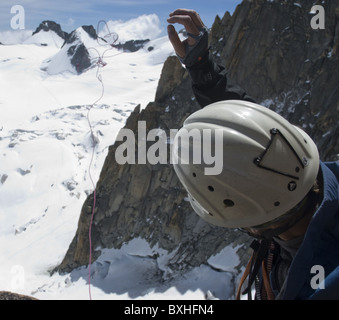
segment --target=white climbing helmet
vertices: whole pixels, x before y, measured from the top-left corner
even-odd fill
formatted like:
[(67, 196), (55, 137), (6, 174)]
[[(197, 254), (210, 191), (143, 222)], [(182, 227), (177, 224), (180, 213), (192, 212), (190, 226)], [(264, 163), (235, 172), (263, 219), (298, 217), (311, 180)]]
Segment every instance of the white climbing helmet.
[[(255, 226), (269, 222), (283, 215), (296, 206), (305, 197), (312, 187), (316, 179), (319, 168), (319, 156), (317, 148), (312, 139), (302, 130), (292, 125), (278, 114), (262, 106), (247, 101), (229, 100), (212, 104), (196, 112), (187, 118), (182, 128), (176, 136), (173, 147), (172, 160), (176, 174), (188, 192), (191, 204), (196, 213), (209, 223), (219, 226), (234, 228), (248, 227)], [(217, 175), (206, 174), (206, 168), (211, 168), (211, 162), (204, 161), (203, 153), (206, 148), (218, 155), (217, 133), (222, 136), (222, 150), (219, 155), (222, 166)], [(198, 130), (201, 134), (201, 139), (186, 139), (182, 137)], [(192, 156), (196, 151), (201, 153), (201, 161), (192, 161)], [(216, 133), (210, 135), (211, 139), (202, 139), (207, 129)]]

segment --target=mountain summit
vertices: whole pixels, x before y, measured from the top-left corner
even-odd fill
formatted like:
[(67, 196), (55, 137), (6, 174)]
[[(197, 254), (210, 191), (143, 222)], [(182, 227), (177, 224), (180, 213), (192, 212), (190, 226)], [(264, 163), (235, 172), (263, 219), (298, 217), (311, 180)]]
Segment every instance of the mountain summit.
[(49, 63), (47, 71), (50, 74), (56, 74), (68, 71), (79, 74), (83, 73), (86, 70), (91, 67), (93, 58), (95, 57), (95, 51), (90, 53), (91, 49), (97, 47), (98, 43), (97, 41), (98, 37), (96, 32), (93, 26), (82, 26), (69, 34), (59, 52), (53, 57)]
[(67, 32), (65, 32), (62, 30), (60, 25), (53, 21), (46, 20), (41, 23), (37, 29), (33, 32), (32, 37), (42, 31), (44, 32), (53, 31), (61, 38), (65, 41), (68, 37), (69, 36)]

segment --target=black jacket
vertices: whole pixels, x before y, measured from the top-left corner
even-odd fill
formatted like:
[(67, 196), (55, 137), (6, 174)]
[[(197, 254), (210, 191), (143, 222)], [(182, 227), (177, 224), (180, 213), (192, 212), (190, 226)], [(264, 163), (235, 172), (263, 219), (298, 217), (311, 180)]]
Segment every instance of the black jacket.
[(213, 60), (210, 53), (207, 53), (203, 59), (192, 67), (186, 67), (192, 79), (192, 88), (199, 104), (204, 107), (212, 103), (224, 100), (244, 100), (252, 102), (255, 102), (253, 98), (246, 94), (245, 90), (234, 84), (227, 77), (226, 69), (216, 64)]

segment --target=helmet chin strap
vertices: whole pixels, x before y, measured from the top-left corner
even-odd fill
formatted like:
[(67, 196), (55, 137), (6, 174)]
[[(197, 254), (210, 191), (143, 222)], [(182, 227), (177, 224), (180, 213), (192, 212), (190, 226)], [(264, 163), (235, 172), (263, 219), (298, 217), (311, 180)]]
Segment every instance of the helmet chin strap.
[[(275, 237), (277, 237), (283, 233), (287, 231), (297, 224), (300, 221), (309, 213), (310, 213), (308, 209), (307, 202), (306, 203), (306, 210), (300, 206), (299, 205), (294, 209), (291, 210), (287, 215), (288, 217), (284, 223), (274, 228), (269, 228), (265, 229), (264, 227), (262, 231), (260, 231), (260, 228), (256, 229), (257, 228), (243, 229), (245, 228), (240, 229), (245, 232), (251, 236), (257, 239), (261, 240), (265, 239), (266, 240), (271, 240)], [(250, 229), (258, 230), (258, 233), (251, 232)], [(304, 202), (303, 200), (302, 203)]]
[(244, 228), (239, 228), (240, 231), (245, 233), (254, 238), (260, 240), (271, 240), (275, 237), (277, 237), (281, 234), (285, 232), (290, 229), (293, 225), (294, 224), (286, 224), (288, 225), (284, 225), (277, 228), (272, 229), (268, 229), (265, 231), (258, 233), (254, 233)]
[[(263, 227), (260, 231), (261, 227), (243, 228), (239, 228), (239, 230), (246, 233), (252, 237), (253, 237), (260, 240), (270, 240), (278, 236), (287, 231), (302, 219), (307, 214), (307, 210), (300, 210), (301, 206), (299, 205), (286, 214), (286, 218), (285, 223), (282, 224), (274, 228), (268, 228), (270, 227), (265, 228)], [(256, 232), (251, 232), (251, 229), (258, 231)], [(279, 224), (279, 222), (276, 223)]]
[(250, 231), (246, 231), (249, 235), (257, 239), (262, 240), (270, 240), (274, 238), (275, 237), (277, 237), (283, 233), (289, 230), (292, 226), (303, 218), (303, 214), (297, 221), (290, 222), (278, 227), (273, 229), (269, 229), (258, 234), (251, 233)]
[[(312, 214), (312, 216), (317, 209), (322, 197), (320, 193), (314, 193), (313, 187), (301, 202), (287, 213), (281, 217), (278, 221), (273, 221), (271, 225), (279, 225), (276, 227), (265, 227), (265, 225), (246, 228), (240, 228), (240, 230), (259, 240), (270, 240), (276, 237), (289, 230), (299, 222), (306, 216)], [(251, 232), (251, 229), (258, 231), (256, 232)]]
[[(262, 262), (265, 258), (271, 247), (273, 238), (277, 237), (290, 229), (304, 218), (313, 215), (322, 200), (322, 192), (320, 191), (319, 185), (322, 181), (321, 172), (316, 183), (317, 188), (312, 188), (301, 202), (278, 220), (267, 224), (250, 228), (240, 228), (240, 230), (257, 239), (250, 245), (253, 250), (253, 253), (240, 284), (237, 297), (240, 296), (240, 291), (245, 279), (249, 276), (248, 285), (243, 294), (248, 294), (248, 299), (251, 300), (251, 287), (254, 282), (256, 277), (260, 270), (261, 266), (263, 267)], [(270, 228), (269, 225), (272, 227), (274, 225), (279, 225), (276, 228)], [(251, 232), (251, 230), (257, 230), (258, 233)]]
[(288, 215), (290, 218), (282, 225), (276, 228), (268, 229), (261, 232), (257, 234), (251, 232), (247, 229), (239, 229), (244, 232), (257, 239), (252, 242), (250, 246), (253, 250), (253, 253), (249, 265), (248, 276), (249, 278), (247, 287), (242, 294), (247, 294), (250, 301), (252, 299), (251, 294), (251, 288), (254, 282), (256, 277), (259, 272), (263, 262), (271, 246), (272, 241), (274, 237), (277, 237), (289, 229), (307, 215), (306, 214), (307, 210), (301, 210), (298, 216), (294, 219), (290, 216), (290, 212)]

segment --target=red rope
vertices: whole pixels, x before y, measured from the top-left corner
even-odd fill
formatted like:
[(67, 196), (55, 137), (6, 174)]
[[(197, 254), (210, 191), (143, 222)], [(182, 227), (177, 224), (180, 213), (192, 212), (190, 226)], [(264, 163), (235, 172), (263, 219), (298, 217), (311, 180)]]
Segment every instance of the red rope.
[[(96, 203), (96, 186), (93, 179), (91, 172), (91, 170), (94, 159), (96, 143), (92, 125), (90, 119), (90, 112), (96, 103), (97, 103), (103, 98), (105, 89), (101, 77), (97, 77), (100, 82), (102, 86), (102, 93), (100, 97), (96, 102), (92, 104), (88, 110), (87, 116), (87, 120), (90, 128), (92, 143), (92, 153), (88, 171), (91, 182), (94, 190), (93, 193), (93, 202), (92, 211), (89, 229), (89, 269), (88, 276), (89, 292), (89, 296), (90, 300), (92, 300), (91, 289), (91, 275), (92, 253), (92, 228), (95, 211)], [(97, 75), (100, 67), (98, 64), (98, 68)]]
[[(118, 34), (110, 32), (107, 23), (104, 21), (99, 21), (97, 29), (97, 34), (99, 31), (99, 27), (100, 23), (105, 23), (108, 33), (102, 38), (98, 37), (97, 41), (100, 46), (106, 45), (110, 45), (110, 49), (105, 50), (101, 56), (96, 48), (88, 48), (97, 51), (98, 57), (96, 62), (97, 68), (96, 77), (100, 83), (102, 88), (100, 97), (92, 104), (88, 107), (87, 120), (89, 125), (92, 143), (92, 153), (88, 171), (90, 180), (92, 184), (93, 188), (93, 201), (92, 210), (89, 228), (89, 256), (88, 277), (88, 281), (89, 299), (92, 300), (91, 285), (91, 277), (92, 255), (92, 229), (94, 218), (96, 205), (97, 195), (96, 185), (92, 176), (91, 170), (94, 160), (96, 144), (97, 143), (95, 137), (93, 127), (90, 120), (90, 113), (94, 106), (100, 102), (103, 98), (105, 94), (105, 88), (100, 72), (99, 74), (100, 68), (106, 67), (107, 63), (104, 61), (104, 57), (107, 51), (112, 50), (114, 44), (118, 39)], [(103, 40), (105, 43), (100, 45), (99, 39)]]

